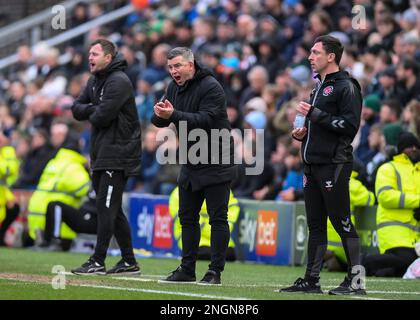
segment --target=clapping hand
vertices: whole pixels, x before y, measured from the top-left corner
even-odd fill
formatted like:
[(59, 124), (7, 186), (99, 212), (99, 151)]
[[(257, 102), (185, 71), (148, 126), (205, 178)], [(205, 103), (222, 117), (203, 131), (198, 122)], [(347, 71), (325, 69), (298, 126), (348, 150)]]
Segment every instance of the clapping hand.
[(170, 101), (166, 99), (166, 100), (162, 102), (158, 102), (154, 107), (154, 112), (159, 118), (168, 119), (169, 119), (173, 112), (174, 112), (174, 108)]

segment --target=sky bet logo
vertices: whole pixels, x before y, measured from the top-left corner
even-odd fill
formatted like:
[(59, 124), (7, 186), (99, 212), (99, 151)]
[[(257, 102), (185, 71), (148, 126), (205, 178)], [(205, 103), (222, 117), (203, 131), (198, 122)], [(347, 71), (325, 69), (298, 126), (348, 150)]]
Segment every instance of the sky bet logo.
[(277, 249), (276, 243), (277, 237), (277, 228), (278, 224), (277, 211), (273, 211), (259, 210), (257, 213), (257, 237), (256, 252), (258, 255), (269, 256), (275, 256)]
[(172, 219), (169, 213), (167, 204), (155, 204), (152, 211), (148, 213), (148, 206), (143, 206), (141, 213), (137, 217), (137, 236), (140, 238), (146, 238), (146, 245), (152, 245), (156, 248), (169, 249), (173, 247), (172, 238), (173, 228)]

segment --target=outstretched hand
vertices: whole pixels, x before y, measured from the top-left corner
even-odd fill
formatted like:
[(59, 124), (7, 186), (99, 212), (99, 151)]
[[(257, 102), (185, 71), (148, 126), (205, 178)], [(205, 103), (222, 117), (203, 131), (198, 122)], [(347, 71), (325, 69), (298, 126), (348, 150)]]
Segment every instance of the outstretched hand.
[(154, 107), (154, 112), (159, 118), (168, 119), (169, 119), (173, 112), (174, 112), (174, 108), (170, 101), (166, 99), (164, 102), (158, 102)]

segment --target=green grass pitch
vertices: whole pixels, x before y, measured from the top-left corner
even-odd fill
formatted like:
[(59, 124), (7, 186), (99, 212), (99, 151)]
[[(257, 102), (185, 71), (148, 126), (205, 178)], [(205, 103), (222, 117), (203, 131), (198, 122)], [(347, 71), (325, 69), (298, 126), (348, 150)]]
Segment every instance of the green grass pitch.
[[(0, 300), (6, 299), (11, 300), (36, 300), (40, 299), (53, 300), (101, 300), (105, 299), (114, 300), (194, 300), (198, 299), (213, 300), (233, 300), (237, 299), (264, 300), (373, 300), (381, 299), (392, 300), (420, 300), (420, 286), (418, 280), (405, 280), (397, 278), (366, 278), (366, 284), (368, 295), (364, 296), (336, 297), (327, 295), (327, 291), (341, 283), (345, 273), (331, 273), (323, 271), (321, 275), (321, 286), (325, 293), (321, 295), (309, 294), (287, 294), (275, 292), (281, 287), (290, 285), (296, 278), (303, 275), (304, 267), (294, 267), (267, 265), (237, 262), (227, 264), (222, 276), (222, 287), (201, 286), (193, 284), (161, 284), (157, 282), (180, 264), (178, 260), (168, 259), (138, 258), (142, 272), (141, 276), (123, 277), (97, 276), (78, 276), (69, 274), (70, 269), (78, 266), (87, 260), (87, 255), (70, 253), (36, 252), (29, 249), (21, 249), (1, 248), (0, 253)], [(199, 261), (197, 267), (197, 276), (198, 280), (202, 277), (207, 269), (208, 261)], [(55, 265), (63, 266), (65, 271), (64, 278), (57, 278), (57, 274), (52, 272)], [(106, 263), (109, 268), (118, 261), (119, 257), (108, 257)], [(54, 289), (54, 286), (62, 287), (65, 282), (65, 289)]]

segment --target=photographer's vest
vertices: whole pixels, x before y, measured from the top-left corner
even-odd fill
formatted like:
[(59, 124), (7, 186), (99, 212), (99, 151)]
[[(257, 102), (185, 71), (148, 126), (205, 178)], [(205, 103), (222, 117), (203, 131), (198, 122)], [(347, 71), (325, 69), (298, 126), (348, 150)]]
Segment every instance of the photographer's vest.
[[(80, 154), (72, 150), (61, 148), (55, 157), (48, 162), (41, 176), (37, 188), (30, 199), (28, 207), (29, 214), (28, 219), (29, 234), (31, 238), (36, 239), (36, 229), (45, 230), (45, 217), (48, 204), (53, 201), (60, 201), (75, 208), (79, 208), (82, 200), (89, 190), (90, 182), (89, 174), (84, 167), (86, 159)], [(65, 239), (73, 239), (77, 234), (64, 223), (62, 223), (61, 230), (61, 237)]]
[(16, 153), (14, 148), (10, 146), (6, 146), (1, 148), (0, 149), (0, 225), (5, 218), (6, 212), (6, 205), (8, 201), (14, 200), (14, 196), (8, 188), (17, 180), (19, 169), (19, 162), (16, 156)]
[(414, 210), (420, 206), (420, 161), (414, 165), (404, 153), (393, 157), (393, 160), (382, 165), (378, 170), (375, 186), (376, 196), (378, 200), (377, 222), (379, 249), (381, 254), (390, 248), (403, 247), (413, 248), (415, 243), (420, 239), (420, 223), (413, 216)]

